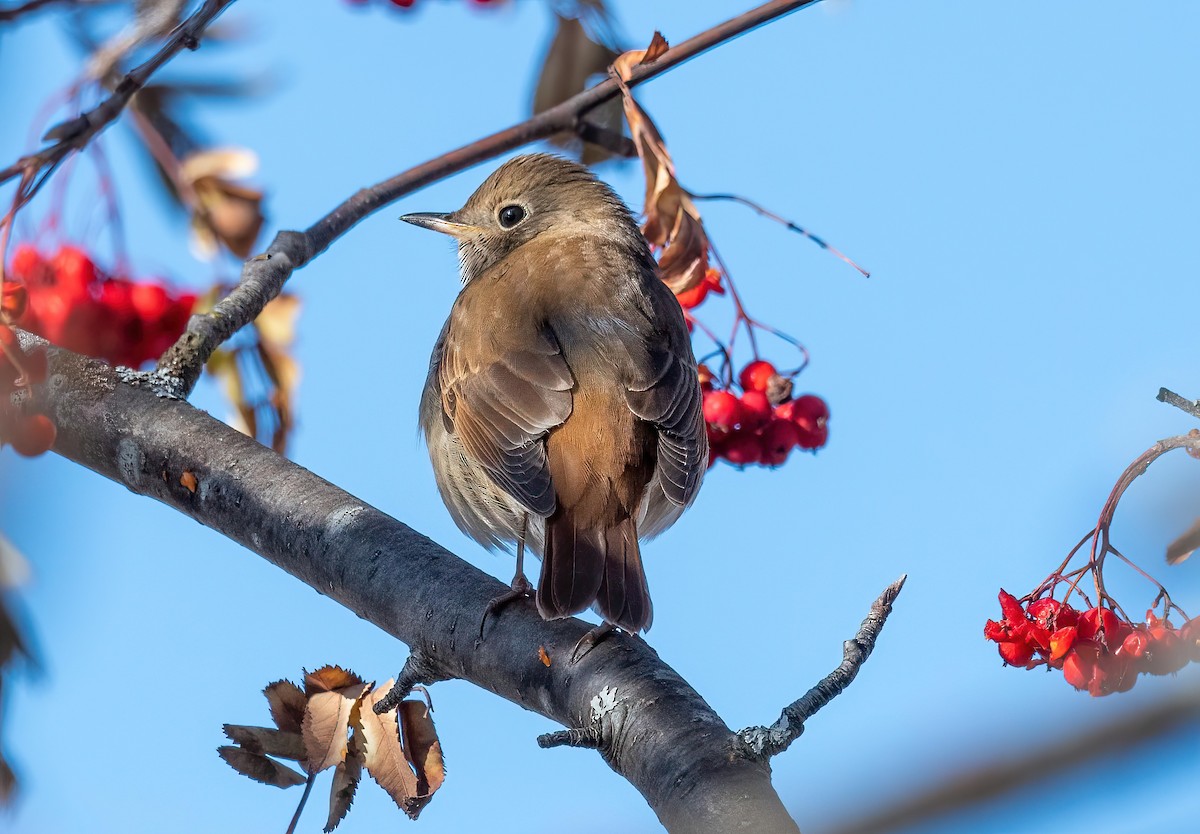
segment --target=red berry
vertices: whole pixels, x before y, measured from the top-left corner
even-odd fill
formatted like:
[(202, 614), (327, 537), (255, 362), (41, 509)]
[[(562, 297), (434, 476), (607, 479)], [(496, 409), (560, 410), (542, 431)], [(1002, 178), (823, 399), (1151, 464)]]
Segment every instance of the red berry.
[(741, 466), (759, 463), (762, 457), (762, 448), (761, 439), (751, 431), (739, 430), (729, 437), (723, 445), (722, 456), (733, 464)]
[(811, 394), (806, 394), (777, 407), (776, 415), (793, 421), (799, 430), (799, 446), (804, 449), (812, 450), (824, 446), (828, 438), (827, 422), (829, 415), (828, 406), (822, 398)]
[(766, 393), (772, 377), (777, 375), (776, 368), (769, 362), (762, 360), (755, 360), (744, 367), (739, 375), (739, 382), (744, 391), (756, 391)]
[(31, 457), (39, 455), (49, 450), (53, 444), (56, 436), (56, 428), (53, 422), (44, 414), (33, 414), (26, 416), (17, 422), (10, 442), (14, 450), (22, 456)]
[(170, 302), (165, 288), (157, 284), (149, 283), (134, 283), (131, 289), (130, 299), (134, 308), (143, 322), (151, 323), (159, 321), (169, 308)]
[(706, 422), (720, 431), (729, 432), (742, 420), (743, 413), (741, 401), (728, 391), (710, 391), (704, 393), (702, 409)]
[(748, 430), (755, 431), (765, 426), (771, 419), (773, 410), (766, 394), (760, 391), (745, 391), (740, 399), (743, 412), (741, 423)]
[(784, 463), (792, 450), (797, 444), (799, 440), (799, 433), (794, 424), (789, 421), (774, 417), (761, 433), (762, 457), (761, 463), (768, 466), (778, 466)]
[(1149, 628), (1149, 642), (1144, 670), (1151, 674), (1162, 675), (1178, 672), (1189, 660), (1187, 647), (1174, 629), (1163, 625), (1159, 625)]
[(714, 384), (714, 376), (711, 370), (705, 364), (700, 363), (697, 370), (699, 383), (702, 391), (709, 391), (713, 390)]
[(86, 295), (91, 285), (96, 281), (97, 271), (93, 262), (83, 250), (70, 246), (63, 246), (50, 262), (54, 272), (54, 282), (60, 296), (72, 300)]

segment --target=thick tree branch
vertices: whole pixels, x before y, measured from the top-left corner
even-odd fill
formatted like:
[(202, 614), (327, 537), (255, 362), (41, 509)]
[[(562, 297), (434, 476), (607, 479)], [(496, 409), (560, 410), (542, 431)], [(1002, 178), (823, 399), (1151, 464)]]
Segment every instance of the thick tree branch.
[[(194, 386), (206, 361), (227, 338), (254, 319), (268, 302), (279, 294), (288, 278), (364, 218), (396, 200), (438, 180), (509, 151), (563, 131), (591, 130), (583, 119), (592, 109), (621, 95), (617, 81), (609, 79), (518, 124), (433, 159), (371, 187), (359, 191), (303, 232), (281, 232), (263, 254), (245, 264), (239, 285), (208, 314), (193, 316), (184, 335), (160, 360), (154, 384), (174, 397), (186, 397)], [(741, 34), (798, 9), (813, 5), (820, 0), (774, 0), (711, 28), (668, 50), (654, 62), (636, 67), (626, 85), (633, 87)]]
[(124, 76), (117, 84), (109, 96), (92, 109), (54, 127), (46, 135), (45, 139), (58, 141), (48, 147), (23, 157), (0, 171), (0, 184), (20, 175), (27, 181), (33, 181), (38, 172), (51, 169), (62, 161), (70, 152), (83, 148), (97, 135), (117, 119), (135, 93), (142, 89), (152, 75), (184, 49), (194, 50), (199, 46), (200, 38), (210, 23), (235, 0), (207, 0), (186, 20), (178, 26), (156, 54)]
[[(578, 619), (544, 622), (531, 603), (514, 603), (495, 614), (483, 641), (476, 630), (484, 609), (505, 586), (408, 527), (187, 404), (123, 382), (108, 365), (51, 348), (49, 381), (35, 392), (34, 405), (49, 414), (59, 429), (54, 450), (139, 493), (159, 500), (249, 548), (412, 647), (424, 666), (471, 682), (570, 728), (589, 728), (605, 761), (640, 791), (669, 831), (705, 834), (742, 830), (765, 834), (798, 831), (772, 787), (767, 764), (745, 754), (744, 747), (704, 700), (642, 640), (614, 633), (574, 665), (569, 662), (572, 649), (589, 627)], [(36, 339), (21, 334), (26, 351)]]
[(906, 574), (887, 587), (872, 605), (854, 639), (844, 642), (844, 654), (842, 663), (800, 698), (784, 708), (780, 717), (771, 727), (752, 727), (741, 730), (737, 735), (750, 754), (765, 761), (782, 752), (803, 733), (805, 722), (851, 684), (872, 652), (878, 638), (892, 610), (892, 606), (907, 578)]

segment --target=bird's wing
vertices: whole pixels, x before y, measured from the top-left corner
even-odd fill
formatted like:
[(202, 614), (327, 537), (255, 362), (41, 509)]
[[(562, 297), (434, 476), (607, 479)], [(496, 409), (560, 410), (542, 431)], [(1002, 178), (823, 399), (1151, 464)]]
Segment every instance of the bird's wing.
[(483, 467), (493, 482), (532, 513), (547, 517), (555, 510), (556, 500), (546, 459), (544, 439), (549, 430), (563, 423), (571, 413), (573, 378), (554, 335), (543, 327), (525, 335), (519, 348), (499, 344), (478, 326), (457, 328), (452, 317), (439, 371), (442, 406), (468, 454)]
[(681, 508), (690, 505), (698, 492), (708, 461), (708, 449), (697, 370), (681, 308), (666, 286), (655, 277), (649, 287), (651, 326), (657, 331), (646, 344), (636, 363), (637, 371), (627, 385), (627, 402), (635, 415), (654, 424), (658, 430), (658, 461), (657, 476), (664, 494), (671, 503)]

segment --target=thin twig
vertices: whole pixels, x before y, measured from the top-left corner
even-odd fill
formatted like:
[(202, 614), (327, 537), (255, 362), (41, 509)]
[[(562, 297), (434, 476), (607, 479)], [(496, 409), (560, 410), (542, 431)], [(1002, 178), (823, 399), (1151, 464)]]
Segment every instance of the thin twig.
[(855, 637), (844, 644), (844, 655), (842, 663), (799, 699), (785, 707), (779, 719), (770, 727), (757, 726), (741, 730), (737, 735), (745, 747), (745, 752), (752, 757), (765, 761), (782, 752), (804, 732), (804, 722), (847, 688), (870, 655), (892, 609), (893, 604), (908, 577), (904, 575), (887, 587), (874, 603)]
[(820, 247), (852, 267), (865, 277), (870, 277), (870, 273), (839, 250), (828, 243), (823, 239), (790, 220), (767, 209), (760, 204), (746, 197), (730, 193), (699, 194), (688, 192), (689, 196), (695, 200), (722, 201), (732, 201), (748, 207), (760, 215), (782, 225), (786, 228), (807, 238)]
[[(282, 231), (263, 254), (245, 263), (239, 285), (207, 314), (193, 316), (183, 336), (161, 357), (154, 379), (145, 383), (169, 396), (186, 397), (192, 390), (208, 357), (230, 336), (258, 316), (264, 306), (280, 292), (287, 279), (363, 219), (400, 198), (441, 179), (499, 155), (566, 130), (576, 130), (584, 115), (621, 94), (618, 83), (609, 78), (561, 103), (511, 127), (444, 154), (355, 194), (303, 232)], [(626, 83), (629, 88), (655, 77), (727, 41), (796, 10), (814, 5), (820, 0), (773, 0), (713, 27), (668, 50), (654, 62), (635, 67)]]
[(312, 789), (317, 774), (314, 772), (310, 772), (307, 778), (304, 791), (301, 796), (297, 807), (286, 831), (285, 834), (294, 834), (298, 823)]
[(13, 21), (25, 15), (39, 10), (44, 7), (55, 3), (64, 2), (64, 0), (26, 0), (26, 2), (17, 4), (16, 6), (0, 9), (0, 22), (8, 22)]
[(1200, 400), (1188, 400), (1174, 392), (1162, 386), (1156, 398), (1158, 401), (1163, 402), (1176, 407), (1195, 417), (1200, 418)]
[(25, 156), (0, 171), (0, 184), (28, 171), (36, 172), (54, 167), (71, 152), (82, 149), (97, 135), (117, 119), (135, 93), (142, 89), (152, 75), (184, 49), (193, 50), (199, 46), (199, 40), (210, 23), (235, 0), (207, 0), (176, 29), (156, 54), (124, 76), (115, 86), (111, 94), (92, 109), (47, 131), (46, 138), (58, 141), (44, 149)]
[(567, 729), (539, 735), (537, 741), (540, 748), (547, 749), (562, 746), (567, 746), (588, 749), (598, 749), (602, 743), (601, 731), (596, 727)]
[(407, 659), (392, 688), (373, 707), (375, 714), (382, 714), (394, 709), (417, 687), (422, 684), (428, 685), (453, 678), (433, 657), (418, 649), (413, 649)]

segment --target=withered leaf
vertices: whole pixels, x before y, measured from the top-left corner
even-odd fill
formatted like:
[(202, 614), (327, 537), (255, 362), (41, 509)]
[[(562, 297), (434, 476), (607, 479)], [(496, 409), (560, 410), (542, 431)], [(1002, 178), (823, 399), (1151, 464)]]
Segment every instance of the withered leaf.
[(181, 191), (192, 211), (193, 243), (199, 256), (207, 258), (215, 254), (218, 244), (223, 245), (231, 252), (241, 258), (248, 258), (265, 220), (261, 210), (263, 195), (259, 190), (235, 183), (233, 179), (246, 176), (257, 167), (257, 159), (251, 151), (239, 148), (203, 150), (190, 155), (180, 164), (178, 176), (183, 187)]
[(287, 732), (270, 728), (240, 725), (224, 724), (223, 729), (228, 738), (249, 752), (274, 756), (300, 761), (305, 760), (305, 751), (303, 739), (299, 731)]
[(346, 756), (349, 721), (352, 708), (368, 686), (354, 674), (335, 666), (327, 666), (305, 675), (305, 688), (308, 700), (301, 729), (308, 758), (305, 763), (308, 773), (316, 773), (342, 762)]
[(1189, 558), (1193, 552), (1200, 548), (1200, 519), (1197, 519), (1185, 533), (1168, 545), (1166, 553), (1167, 564), (1177, 564)]
[(234, 770), (256, 781), (282, 788), (306, 783), (306, 777), (298, 772), (262, 754), (254, 753), (236, 746), (223, 746), (218, 748), (218, 753)]
[(669, 44), (665, 37), (657, 29), (653, 34), (651, 41), (639, 62), (641, 64), (647, 64), (652, 63), (669, 50)]
[(325, 834), (334, 830), (350, 809), (360, 780), (364, 761), (363, 739), (359, 726), (359, 714), (361, 707), (359, 702), (352, 711), (351, 718), (352, 732), (347, 746), (346, 759), (336, 766), (331, 787), (329, 812), (324, 830)]
[(287, 439), (294, 426), (294, 402), (300, 379), (300, 365), (291, 352), (301, 302), (293, 295), (282, 294), (270, 302), (250, 327), (257, 339), (249, 344), (244, 343), (231, 350), (223, 349), (214, 353), (206, 369), (222, 383), (226, 396), (236, 409), (236, 416), (228, 420), (230, 425), (270, 446), (282, 455), (286, 450)]
[(396, 709), (377, 715), (374, 711), (373, 706), (390, 691), (394, 681), (390, 680), (362, 697), (359, 707), (359, 724), (364, 744), (364, 763), (371, 776), (392, 798), (401, 809), (407, 810), (408, 805), (418, 793), (416, 777), (401, 745)]
[(297, 685), (288, 680), (278, 680), (264, 688), (263, 693), (268, 700), (271, 717), (278, 728), (284, 732), (300, 733), (307, 701), (305, 694)]
[[(693, 288), (701, 283), (708, 268), (709, 243), (699, 212), (688, 193), (677, 180), (672, 159), (656, 126), (636, 101), (627, 87), (622, 86), (622, 98), (627, 122), (644, 169), (646, 183), (643, 234), (653, 246), (661, 248), (659, 262), (661, 279), (677, 294)], [(652, 40), (651, 49), (625, 52), (614, 61), (613, 68), (621, 82), (628, 81), (635, 66), (643, 62), (652, 49), (662, 49)]]
[(403, 744), (407, 756), (417, 773), (417, 794), (404, 809), (411, 818), (416, 818), (445, 780), (445, 765), (440, 744), (428, 705), (420, 701), (406, 700), (400, 704), (400, 720)]

